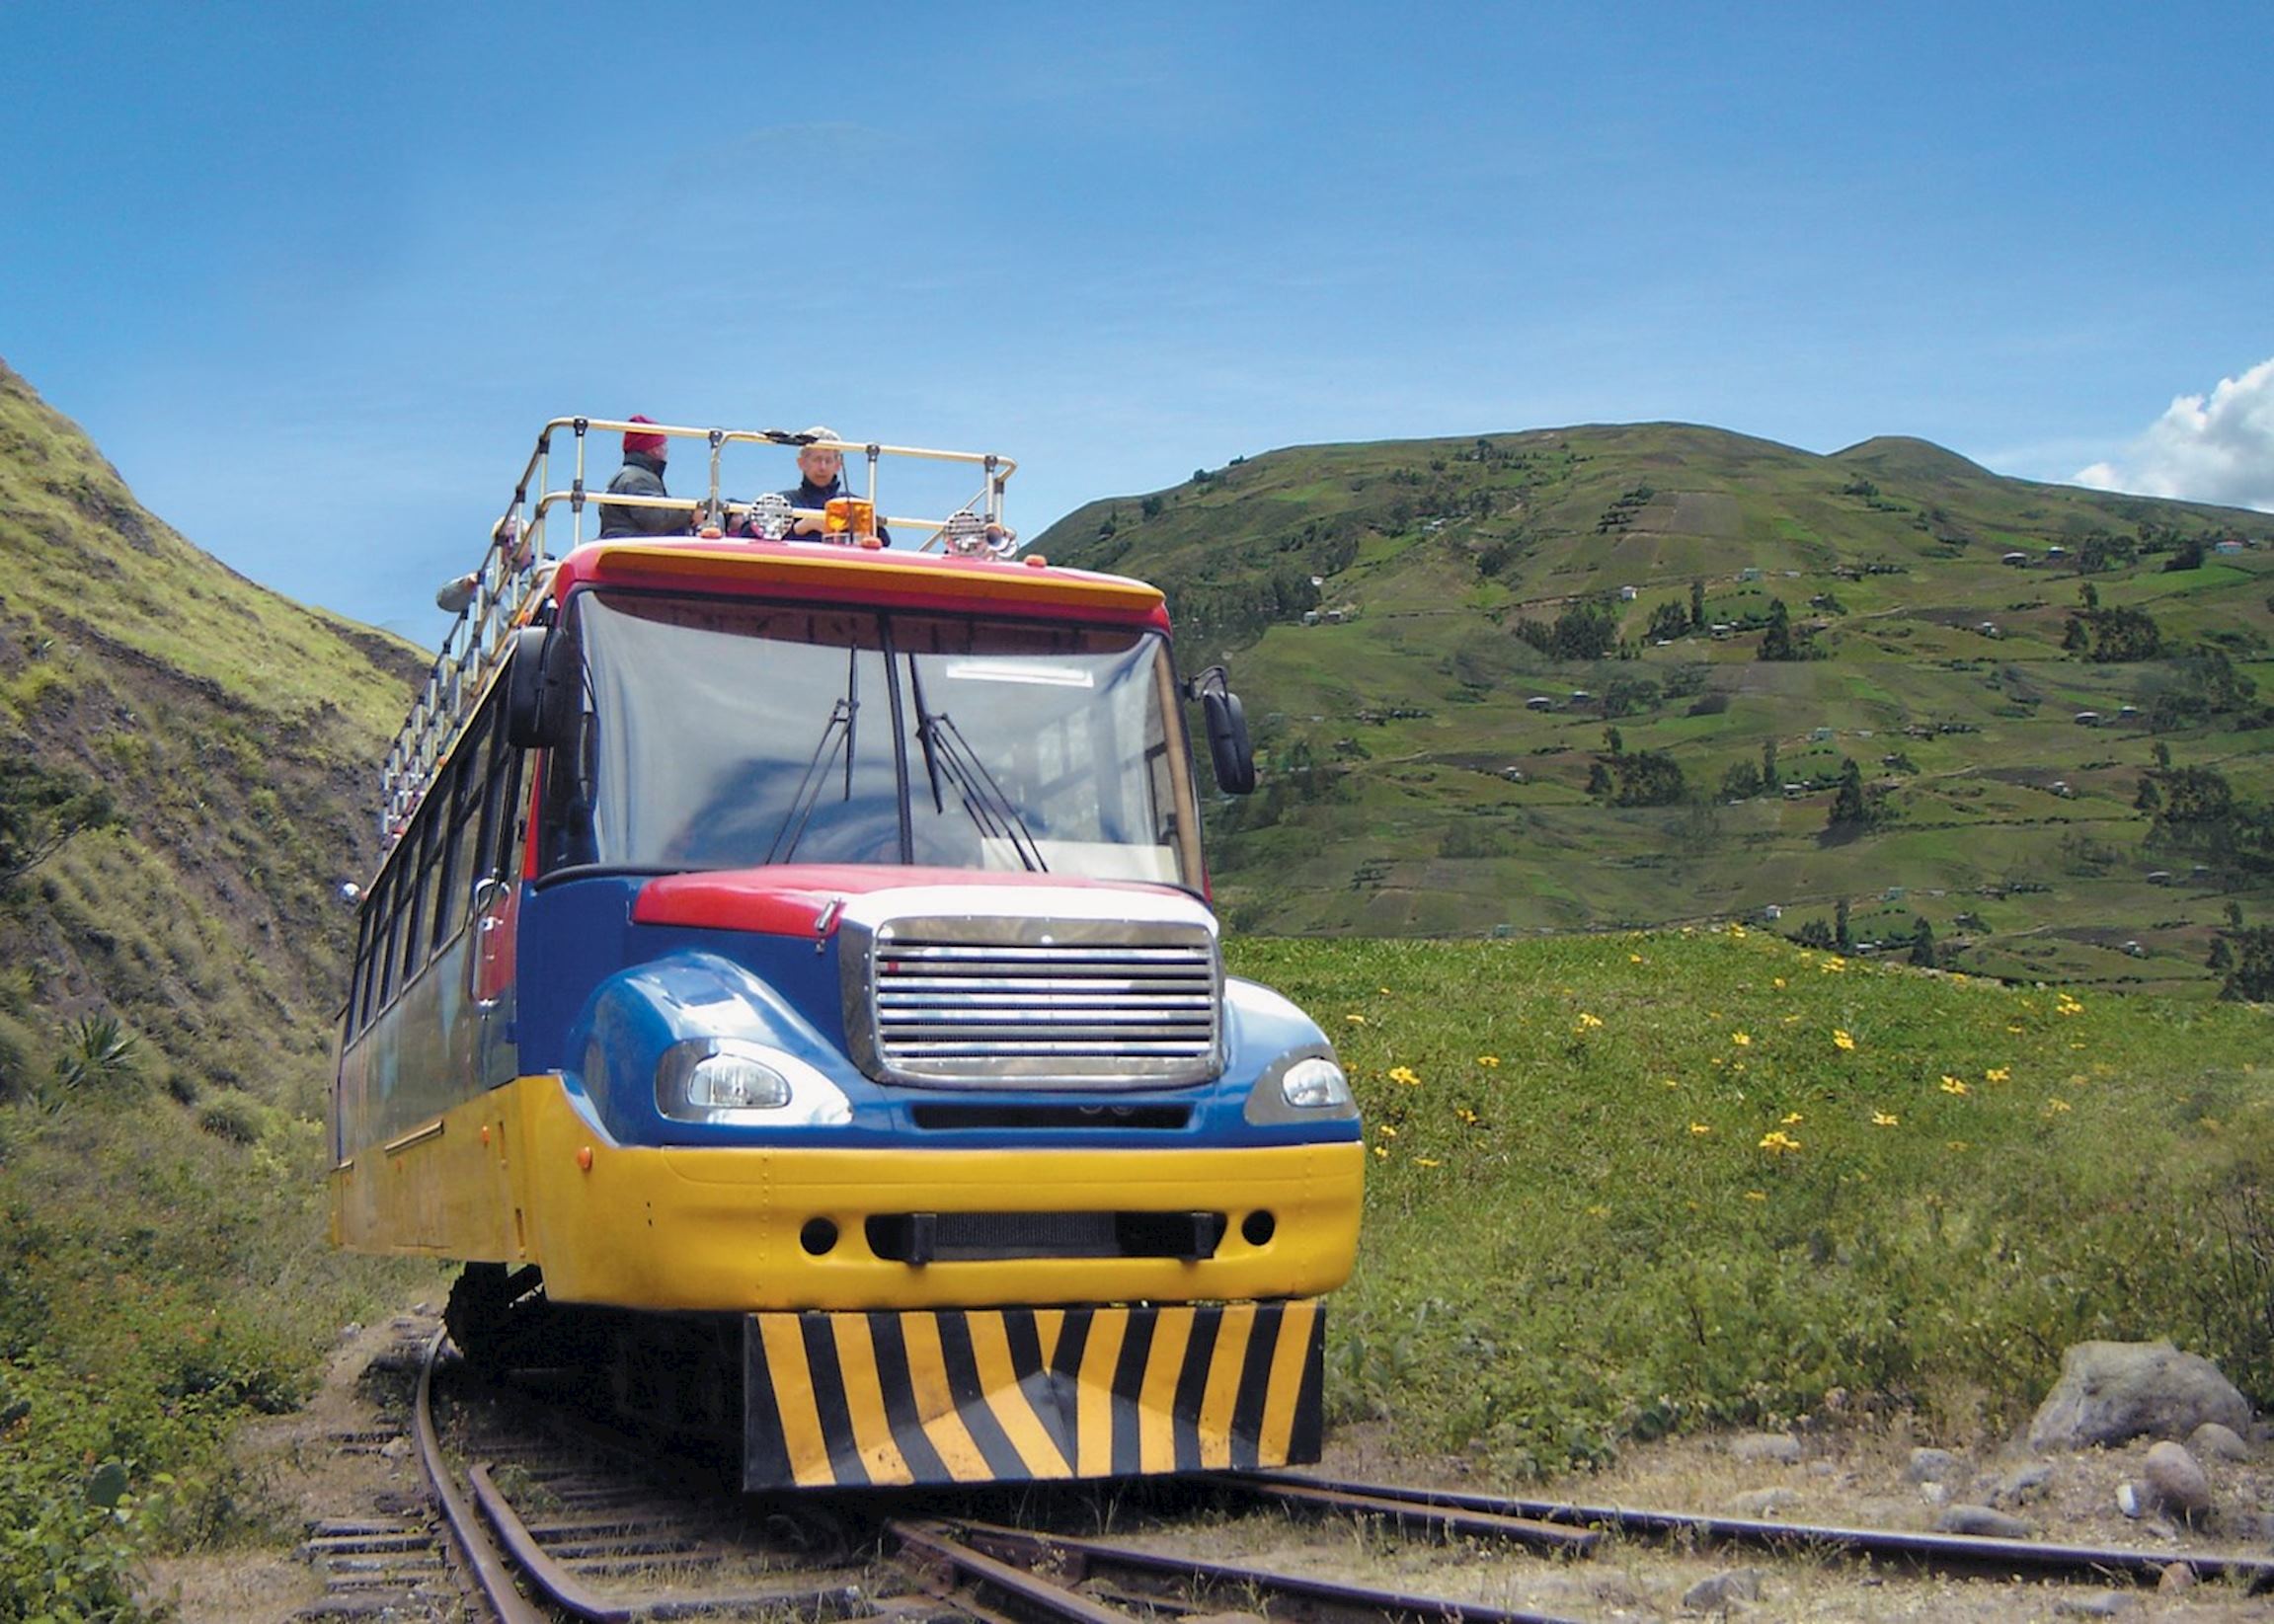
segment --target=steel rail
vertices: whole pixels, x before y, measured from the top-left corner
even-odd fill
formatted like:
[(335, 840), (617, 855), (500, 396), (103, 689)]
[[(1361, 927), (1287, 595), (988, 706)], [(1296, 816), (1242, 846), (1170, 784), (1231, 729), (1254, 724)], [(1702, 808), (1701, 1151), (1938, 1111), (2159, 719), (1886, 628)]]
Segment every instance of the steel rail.
[(1694, 1536), (1713, 1543), (1845, 1551), (1941, 1569), (1965, 1569), (2085, 1578), (2125, 1577), (2138, 1582), (2155, 1582), (2174, 1564), (2187, 1566), (2198, 1580), (2243, 1580), (2252, 1595), (2274, 1588), (2274, 1558), (2070, 1545), (1996, 1536), (1921, 1533), (1716, 1516), (1685, 1512), (1488, 1496), (1459, 1491), (1339, 1482), (1272, 1472), (1224, 1475), (1222, 1481), (1289, 1489), (1331, 1489), (1398, 1503), (1516, 1517), (1656, 1537)]
[(1456, 1621), (1460, 1624), (1576, 1624), (1563, 1616), (1285, 1574), (1263, 1569), (1153, 1552), (1089, 1538), (1042, 1534), (959, 1518), (955, 1524), (983, 1552), (1011, 1561), (1072, 1561), (1084, 1576), (1102, 1570), (1145, 1579), (1268, 1592), (1294, 1604), (1297, 1610), (1279, 1615), (1299, 1618), (1398, 1618)]
[(442, 1455), (431, 1418), (431, 1377), (447, 1333), (437, 1331), (428, 1348), (421, 1366), (413, 1411), (413, 1431), (423, 1469), (440, 1507), (451, 1539), (501, 1624), (549, 1624), (545, 1617), (519, 1593), (497, 1547), (470, 1508)]
[(1030, 1609), (1072, 1624), (1132, 1624), (1132, 1615), (1092, 1600), (1004, 1560), (997, 1559), (950, 1537), (940, 1525), (911, 1523), (894, 1518), (885, 1525), (902, 1549), (1003, 1593), (1020, 1609)]
[(765, 1591), (650, 1597), (608, 1597), (600, 1594), (547, 1551), (497, 1487), (486, 1464), (476, 1464), (467, 1473), (479, 1505), (510, 1558), (553, 1604), (577, 1616), (606, 1624), (626, 1624), (637, 1619), (673, 1619), (735, 1609), (849, 1613), (865, 1600), (856, 1585), (787, 1586)]
[(1459, 1536), (1509, 1541), (1552, 1553), (1591, 1556), (1603, 1537), (1599, 1530), (1528, 1516), (1515, 1516), (1495, 1511), (1439, 1506), (1378, 1494), (1361, 1485), (1285, 1482), (1253, 1483), (1226, 1476), (1215, 1481), (1278, 1504), (1378, 1518), (1445, 1537)]

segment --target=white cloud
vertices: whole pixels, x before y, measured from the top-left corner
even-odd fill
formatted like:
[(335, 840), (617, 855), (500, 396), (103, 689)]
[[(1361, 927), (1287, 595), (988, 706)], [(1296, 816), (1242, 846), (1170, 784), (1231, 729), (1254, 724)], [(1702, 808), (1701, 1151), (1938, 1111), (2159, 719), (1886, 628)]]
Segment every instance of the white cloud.
[(2274, 357), (2235, 377), (2222, 379), (2209, 396), (2183, 394), (2146, 432), (2114, 460), (2094, 464), (2074, 475), (2076, 483), (2097, 489), (2187, 500), (2274, 511)]

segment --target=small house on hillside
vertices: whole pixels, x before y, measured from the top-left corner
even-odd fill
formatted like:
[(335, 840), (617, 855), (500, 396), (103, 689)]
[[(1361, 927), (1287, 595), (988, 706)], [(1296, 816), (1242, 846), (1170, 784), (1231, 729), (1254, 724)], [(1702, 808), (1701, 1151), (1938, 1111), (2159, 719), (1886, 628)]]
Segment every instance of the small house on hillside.
[(1618, 594), (1621, 601), (1632, 602), (1638, 598), (1639, 587), (1631, 585), (1624, 585), (1619, 588)]
[(2001, 556), (2001, 563), (2010, 567), (2025, 567), (2031, 562), (2028, 553), (2016, 550), (2007, 552)]
[(2215, 542), (2212, 548), (2214, 554), (2225, 556), (2233, 556), (2240, 554), (2244, 549), (2244, 543), (2240, 540), (2229, 538)]
[(1529, 710), (1535, 712), (1548, 712), (1554, 709), (1554, 701), (1550, 697), (1542, 695), (1534, 695), (1527, 699), (1526, 705)]
[(2088, 710), (2077, 712), (2074, 718), (2075, 725), (2086, 727), (2096, 727), (2100, 726), (2102, 719), (2099, 712)]

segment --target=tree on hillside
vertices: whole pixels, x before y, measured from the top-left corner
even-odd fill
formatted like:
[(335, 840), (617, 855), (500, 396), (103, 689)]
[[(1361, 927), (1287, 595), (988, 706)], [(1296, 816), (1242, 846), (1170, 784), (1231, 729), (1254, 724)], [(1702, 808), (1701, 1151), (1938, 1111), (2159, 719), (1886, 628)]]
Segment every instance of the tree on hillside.
[(1936, 967), (1939, 962), (1933, 934), (1929, 923), (1922, 915), (1916, 917), (1908, 961), (1914, 966), (1930, 968)]
[(2206, 724), (2217, 718), (2241, 718), (2240, 726), (2263, 726), (2269, 718), (2263, 708), (2254, 709), (2256, 680), (2236, 668), (2227, 652), (2206, 643), (2179, 657), (2168, 672), (2152, 672), (2143, 685), (2140, 697), (2151, 727), (2160, 732)]
[(2179, 543), (2171, 558), (2161, 568), (2167, 573), (2197, 570), (2203, 566), (2205, 554), (2203, 542), (2199, 537), (2188, 537)]
[(2259, 1002), (2274, 1000), (2274, 926), (2258, 926), (2235, 932), (2235, 962), (2222, 986), (2221, 997), (2230, 1000)]
[(2163, 767), (2147, 774), (2143, 792), (2151, 785), (2156, 793), (2147, 843), (2150, 847), (2184, 854), (2248, 874), (2274, 874), (2274, 808), (2237, 798), (2226, 776), (2213, 767)]
[(1686, 787), (1682, 769), (1671, 755), (1658, 749), (1614, 756), (1611, 768), (1616, 783), (1610, 801), (1618, 807), (1653, 807), (1677, 805), (1684, 799)]
[(1834, 944), (1841, 953), (1852, 952), (1854, 944), (1851, 927), (1850, 906), (1846, 897), (1843, 896), (1837, 900), (1834, 929)]
[(51, 856), (77, 834), (117, 822), (116, 809), (108, 790), (78, 772), (45, 768), (33, 759), (30, 740), (10, 739), (0, 749), (0, 888), (4, 888)]
[(1741, 761), (1731, 765), (1725, 773), (1721, 789), (1722, 800), (1730, 801), (1750, 800), (1764, 792), (1758, 770), (1751, 761)]
[(1701, 632), (1707, 629), (1704, 601), (1704, 581), (1700, 579), (1693, 579), (1689, 592), (1689, 624), (1691, 630)]
[(2088, 580), (2080, 584), (2078, 596), (2081, 606), (2086, 610), (2096, 610), (2099, 606), (2099, 597), (2096, 585)]
[(1604, 736), (1607, 753), (1615, 757), (1623, 753), (1623, 737), (1619, 729), (1614, 726), (1604, 729)]
[(1763, 742), (1760, 774), (1764, 793), (1776, 794), (1781, 784), (1776, 742), (1772, 736)]
[(1826, 825), (1827, 834), (1852, 834), (1867, 831), (1880, 821), (1882, 810), (1877, 795), (1866, 789), (1862, 781), (1859, 767), (1853, 758), (1844, 758)]
[(1757, 653), (1757, 658), (1764, 660), (1787, 661), (1798, 657), (1795, 643), (1791, 633), (1788, 608), (1781, 598), (1771, 598), (1766, 627)]
[(1648, 622), (1646, 636), (1652, 641), (1671, 641), (1684, 636), (1690, 630), (1691, 622), (1679, 601), (1669, 600), (1655, 606)]
[(2114, 607), (2088, 611), (2081, 617), (2091, 638), (2085, 657), (2094, 662), (2129, 662), (2156, 658), (2165, 651), (2159, 626), (2147, 611), (2126, 607)]

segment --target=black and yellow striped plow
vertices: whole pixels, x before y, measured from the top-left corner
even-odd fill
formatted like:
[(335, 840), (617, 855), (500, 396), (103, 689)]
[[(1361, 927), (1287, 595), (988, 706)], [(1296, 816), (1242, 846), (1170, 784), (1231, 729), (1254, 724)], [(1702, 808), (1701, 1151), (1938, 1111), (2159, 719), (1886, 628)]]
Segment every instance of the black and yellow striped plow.
[(1265, 1467), (1315, 1461), (1320, 1452), (1324, 1311), (1318, 1299), (1201, 1305), (755, 1314), (745, 1320), (745, 1488), (750, 1490), (1017, 1481)]

